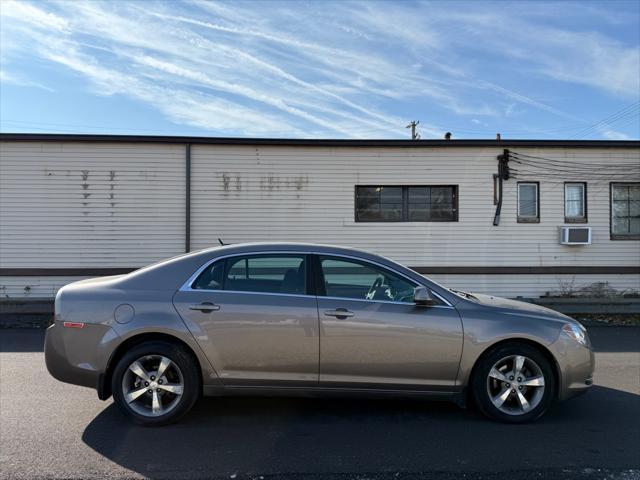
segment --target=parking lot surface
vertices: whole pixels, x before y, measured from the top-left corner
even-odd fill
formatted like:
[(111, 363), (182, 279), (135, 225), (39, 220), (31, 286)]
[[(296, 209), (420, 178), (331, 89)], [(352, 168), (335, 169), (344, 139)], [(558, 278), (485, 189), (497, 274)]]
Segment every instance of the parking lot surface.
[(111, 401), (98, 401), (95, 391), (58, 382), (47, 374), (42, 353), (43, 330), (0, 330), (0, 475), (4, 478), (134, 478), (173, 479), (191, 478), (264, 479), (338, 479), (481, 478), (485, 479), (602, 478), (640, 479), (640, 327), (594, 327), (589, 330), (596, 350), (595, 387), (586, 395), (558, 405), (537, 424), (507, 425), (490, 422), (473, 410), (462, 410), (451, 404), (410, 400), (251, 398), (205, 398), (178, 424), (162, 428), (141, 428), (128, 423), (119, 413)]

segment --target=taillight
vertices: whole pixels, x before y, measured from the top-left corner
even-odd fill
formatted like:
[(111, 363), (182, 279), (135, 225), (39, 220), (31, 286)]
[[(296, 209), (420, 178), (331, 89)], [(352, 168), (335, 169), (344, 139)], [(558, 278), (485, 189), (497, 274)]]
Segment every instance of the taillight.
[(63, 326), (65, 327), (72, 328), (83, 328), (85, 324), (80, 322), (63, 322)]

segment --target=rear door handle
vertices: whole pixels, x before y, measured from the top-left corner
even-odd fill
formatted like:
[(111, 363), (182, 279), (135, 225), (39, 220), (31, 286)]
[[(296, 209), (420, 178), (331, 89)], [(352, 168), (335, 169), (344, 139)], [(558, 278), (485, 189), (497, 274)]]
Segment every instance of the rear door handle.
[(211, 312), (220, 310), (220, 306), (210, 302), (202, 302), (204, 303), (190, 305), (189, 308), (191, 310), (195, 310), (200, 311), (203, 313), (211, 313)]
[(331, 316), (335, 317), (339, 319), (345, 319), (351, 317), (355, 315), (354, 313), (344, 308), (337, 308), (339, 309), (331, 310), (325, 310), (324, 313), (325, 316)]

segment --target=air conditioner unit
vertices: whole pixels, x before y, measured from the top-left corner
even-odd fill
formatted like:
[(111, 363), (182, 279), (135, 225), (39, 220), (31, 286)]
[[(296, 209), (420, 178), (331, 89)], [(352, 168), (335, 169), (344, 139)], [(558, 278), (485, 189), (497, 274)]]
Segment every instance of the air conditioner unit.
[(560, 234), (560, 243), (564, 245), (587, 245), (591, 244), (591, 227), (581, 226), (559, 226)]

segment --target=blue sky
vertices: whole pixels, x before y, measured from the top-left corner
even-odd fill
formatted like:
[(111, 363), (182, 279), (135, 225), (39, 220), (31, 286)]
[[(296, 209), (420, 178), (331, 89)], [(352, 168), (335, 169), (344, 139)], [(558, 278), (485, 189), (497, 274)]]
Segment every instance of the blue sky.
[(557, 138), (636, 139), (640, 138), (640, 1), (568, 2), (472, 2), (354, 1), (274, 2), (32, 1), (1, 0), (0, 5), (0, 130), (4, 132), (40, 132), (331, 138), (408, 138), (407, 122), (418, 119), (421, 138), (438, 138), (450, 130), (455, 138), (493, 138), (498, 131), (505, 138)]

